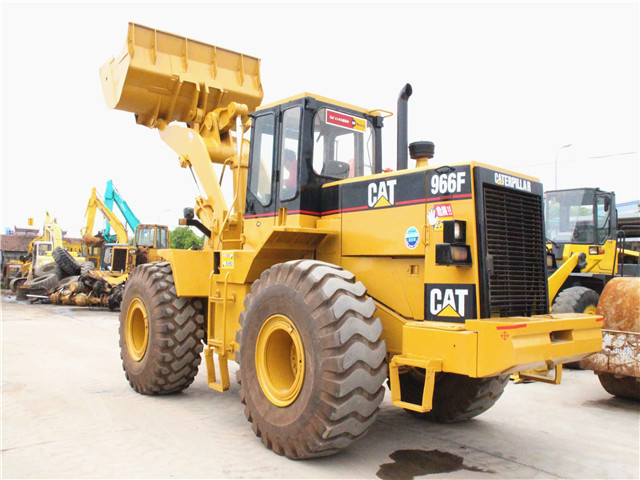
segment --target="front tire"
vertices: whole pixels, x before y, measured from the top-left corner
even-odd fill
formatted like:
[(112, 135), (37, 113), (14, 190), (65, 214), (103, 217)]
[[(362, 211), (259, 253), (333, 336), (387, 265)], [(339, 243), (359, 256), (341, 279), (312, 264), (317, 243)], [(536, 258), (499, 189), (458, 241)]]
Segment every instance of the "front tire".
[(192, 383), (198, 371), (203, 347), (204, 325), (203, 305), (200, 299), (177, 296), (170, 264), (166, 262), (154, 262), (137, 267), (132, 272), (126, 284), (121, 307), (119, 332), (121, 356), (126, 377), (133, 389), (142, 394), (166, 394), (175, 393), (185, 389)]
[(246, 405), (245, 414), (255, 433), (265, 445), (276, 453), (294, 459), (310, 458), (334, 454), (364, 436), (377, 417), (378, 408), (384, 396), (383, 382), (387, 374), (385, 342), (380, 338), (382, 327), (380, 319), (373, 317), (375, 305), (361, 282), (356, 283), (354, 275), (334, 265), (310, 260), (301, 260), (276, 265), (263, 273), (245, 300), (245, 309), (241, 315), (237, 339), (240, 349), (235, 355), (240, 364), (238, 375), (242, 403)]
[(552, 311), (554, 313), (583, 313), (595, 315), (599, 298), (599, 294), (595, 291), (586, 287), (577, 286), (568, 288), (560, 292), (554, 300)]

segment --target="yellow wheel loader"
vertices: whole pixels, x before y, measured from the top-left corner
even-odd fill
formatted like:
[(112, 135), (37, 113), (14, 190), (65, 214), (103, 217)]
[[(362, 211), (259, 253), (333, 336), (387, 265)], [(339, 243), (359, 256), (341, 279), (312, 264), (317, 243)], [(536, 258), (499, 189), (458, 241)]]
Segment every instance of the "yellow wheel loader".
[[(407, 106), (412, 87), (405, 85), (398, 100), (398, 171), (382, 172), (383, 111), (359, 107), (306, 92), (260, 108), (263, 95), (257, 58), (130, 23), (124, 51), (99, 69), (107, 106), (135, 114), (136, 123), (158, 129), (162, 139), (174, 150), (182, 167), (192, 171), (201, 192), (180, 223), (196, 227), (207, 236), (203, 251), (158, 250), (162, 260), (135, 267), (125, 287), (120, 317), (120, 349), (126, 376), (133, 389), (143, 394), (170, 394), (189, 387), (197, 373), (203, 348), (209, 386), (220, 393), (230, 387), (228, 361), (239, 362), (240, 397), (253, 430), (268, 448), (294, 460), (337, 453), (365, 435), (375, 420), (388, 378), (393, 404), (436, 422), (453, 422), (469, 419), (489, 409), (500, 397), (510, 373), (544, 366), (556, 369), (556, 383), (560, 380), (561, 364), (600, 350), (602, 316), (579, 314), (549, 314), (542, 185), (533, 178), (475, 162), (428, 166), (434, 148), (431, 142), (407, 143)], [(213, 163), (232, 171), (234, 191), (230, 204), (225, 200)], [(416, 163), (408, 169), (408, 149)]]
[(627, 240), (623, 231), (618, 229), (615, 193), (592, 188), (580, 188), (545, 192), (547, 238), (550, 243), (549, 248), (552, 254), (549, 283), (550, 299), (554, 313), (573, 312), (595, 313), (598, 303), (598, 299), (608, 281), (619, 275), (636, 277), (640, 276), (639, 252), (625, 248)]

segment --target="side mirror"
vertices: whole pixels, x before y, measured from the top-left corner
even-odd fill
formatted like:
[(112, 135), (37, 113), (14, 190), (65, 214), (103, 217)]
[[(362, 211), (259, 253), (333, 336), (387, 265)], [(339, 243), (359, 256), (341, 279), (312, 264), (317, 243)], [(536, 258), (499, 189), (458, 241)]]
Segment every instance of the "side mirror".
[(608, 196), (606, 196), (604, 200), (604, 211), (607, 212), (610, 210), (611, 204), (611, 198)]

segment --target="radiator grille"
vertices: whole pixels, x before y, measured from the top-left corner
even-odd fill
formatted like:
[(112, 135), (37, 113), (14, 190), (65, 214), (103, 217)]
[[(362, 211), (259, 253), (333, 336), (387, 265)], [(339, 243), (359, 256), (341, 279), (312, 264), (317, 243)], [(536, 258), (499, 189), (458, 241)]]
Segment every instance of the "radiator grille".
[(487, 259), (490, 312), (491, 316), (527, 316), (547, 313), (547, 282), (544, 265), (545, 255), (542, 197), (501, 187), (485, 185), (483, 190), (487, 253)]

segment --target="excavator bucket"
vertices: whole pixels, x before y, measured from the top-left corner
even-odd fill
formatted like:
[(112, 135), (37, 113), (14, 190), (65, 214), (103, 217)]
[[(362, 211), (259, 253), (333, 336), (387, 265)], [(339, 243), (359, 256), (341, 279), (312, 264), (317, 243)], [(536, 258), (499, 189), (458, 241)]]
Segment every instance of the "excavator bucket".
[(260, 104), (263, 97), (260, 75), (260, 60), (256, 58), (129, 22), (126, 44), (121, 54), (104, 64), (100, 70), (103, 92), (107, 105), (111, 108), (135, 113), (137, 123), (153, 128), (157, 128), (174, 121), (199, 124), (208, 112), (227, 105), (231, 102), (246, 104), (251, 112)]

